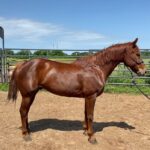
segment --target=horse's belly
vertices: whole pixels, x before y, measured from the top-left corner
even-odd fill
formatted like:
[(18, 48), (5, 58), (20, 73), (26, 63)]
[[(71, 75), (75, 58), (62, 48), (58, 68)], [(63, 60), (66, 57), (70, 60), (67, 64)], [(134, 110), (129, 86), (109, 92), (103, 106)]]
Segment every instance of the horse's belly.
[(94, 94), (98, 93), (99, 89), (100, 91), (103, 86), (103, 83), (101, 82), (100, 81), (95, 74), (94, 74), (90, 72), (84, 72), (84, 74), (73, 73), (67, 72), (69, 73), (58, 74), (54, 74), (54, 73), (49, 76), (45, 81), (43, 85), (44, 88), (53, 93), (59, 95), (71, 97), (85, 97)]
[(67, 88), (62, 88), (58, 87), (58, 88), (51, 87), (47, 87), (46, 89), (51, 92), (58, 95), (62, 96), (73, 97), (85, 97), (82, 95), (84, 95), (82, 91), (77, 89), (72, 88), (74, 89), (69, 88), (65, 89)]
[(44, 88), (53, 93), (58, 95), (72, 97), (83, 97), (83, 93), (81, 85), (77, 82), (74, 82), (73, 84), (73, 80), (71, 80), (67, 79), (69, 80), (64, 80), (62, 81), (58, 80), (52, 81), (43, 86)]
[(98, 94), (101, 90), (103, 87), (99, 85), (100, 84), (96, 82), (92, 82), (92, 80), (89, 80), (81, 83), (77, 81), (73, 80), (69, 80), (70, 79), (66, 80), (62, 80), (64, 81), (56, 80), (53, 82), (48, 83), (50, 84), (46, 84), (49, 86), (45, 86), (46, 89), (51, 92), (58, 95), (70, 97), (86, 97), (93, 94)]

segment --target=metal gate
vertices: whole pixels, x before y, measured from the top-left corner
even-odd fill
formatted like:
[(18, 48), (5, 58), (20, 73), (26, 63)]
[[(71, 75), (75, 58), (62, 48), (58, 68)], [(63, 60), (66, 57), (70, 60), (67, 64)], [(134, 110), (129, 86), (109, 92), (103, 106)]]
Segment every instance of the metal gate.
[(1, 26), (0, 29), (0, 37), (2, 41), (2, 47), (1, 45), (2, 48), (0, 50), (0, 82), (4, 83), (8, 81), (8, 77), (7, 62), (7, 56), (6, 51), (4, 47), (4, 30)]

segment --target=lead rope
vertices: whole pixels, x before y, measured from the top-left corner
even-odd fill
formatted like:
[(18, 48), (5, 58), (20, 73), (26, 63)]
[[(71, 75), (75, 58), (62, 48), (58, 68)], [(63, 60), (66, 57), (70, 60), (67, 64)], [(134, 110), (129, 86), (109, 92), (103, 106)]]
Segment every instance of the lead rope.
[(150, 99), (150, 97), (140, 89), (136, 82), (132, 72), (130, 69), (130, 68), (127, 67), (127, 68), (129, 71), (131, 75), (132, 79), (131, 83), (145, 96), (149, 101)]

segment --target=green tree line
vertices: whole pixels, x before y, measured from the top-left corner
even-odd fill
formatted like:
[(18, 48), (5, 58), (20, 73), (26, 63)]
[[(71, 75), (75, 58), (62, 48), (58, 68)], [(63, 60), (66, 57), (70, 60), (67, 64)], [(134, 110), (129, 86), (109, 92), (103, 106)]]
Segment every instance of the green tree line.
[[(68, 54), (63, 52), (63, 50), (37, 50), (33, 52), (32, 52), (29, 50), (25, 50), (15, 51), (8, 49), (6, 51), (7, 56), (8, 55), (24, 55), (29, 56), (27, 55), (40, 56), (67, 56)], [(89, 52), (82, 52), (76, 51), (78, 52), (74, 52), (68, 55), (75, 56), (85, 56), (89, 54)], [(150, 51), (142, 51), (141, 54), (143, 57), (150, 57)], [(92, 53), (91, 51), (90, 55)]]
[(25, 50), (15, 51), (8, 49), (7, 48), (6, 53), (8, 56), (14, 55), (29, 56), (29, 55), (34, 56), (65, 56), (69, 55), (74, 56), (85, 56), (89, 54), (89, 52), (74, 52), (70, 54), (65, 53), (61, 50), (37, 50), (33, 52), (32, 52), (29, 50)]

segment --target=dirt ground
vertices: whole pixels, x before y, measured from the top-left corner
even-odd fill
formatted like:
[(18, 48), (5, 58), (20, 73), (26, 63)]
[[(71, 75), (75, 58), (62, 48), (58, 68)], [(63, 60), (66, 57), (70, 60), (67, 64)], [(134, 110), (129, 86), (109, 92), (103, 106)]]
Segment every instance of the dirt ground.
[(96, 137), (99, 144), (92, 145), (88, 142), (87, 137), (83, 135), (82, 126), (82, 121), (84, 117), (84, 103), (83, 99), (60, 97), (44, 91), (38, 93), (29, 113), (29, 119), (31, 131), (32, 141), (27, 142), (23, 140), (20, 129), (20, 118), (19, 109), (21, 100), (21, 96), (18, 97), (16, 104), (11, 102), (7, 103), (6, 98), (7, 92), (0, 92), (0, 150), (68, 150), (150, 150), (150, 102), (141, 95), (141, 96), (122, 94), (104, 94), (97, 98), (96, 106), (95, 109), (94, 126), (96, 133)]

